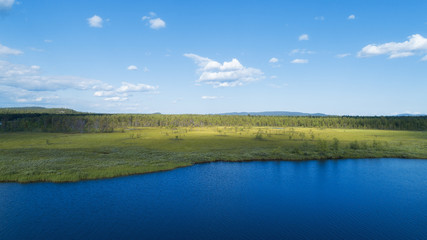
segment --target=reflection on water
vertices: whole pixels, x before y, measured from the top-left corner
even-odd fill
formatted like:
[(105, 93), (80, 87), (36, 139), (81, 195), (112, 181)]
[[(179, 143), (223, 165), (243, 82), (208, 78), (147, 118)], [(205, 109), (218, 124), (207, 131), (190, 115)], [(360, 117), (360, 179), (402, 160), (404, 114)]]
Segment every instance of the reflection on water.
[(60, 184), (46, 183), (28, 184), (0, 183), (0, 239), (116, 239), (120, 238), (133, 239), (286, 239), (427, 239), (427, 196), (425, 190), (427, 186), (427, 161), (404, 159), (350, 159), (344, 160), (285, 162), (210, 163), (159, 173), (102, 180)]

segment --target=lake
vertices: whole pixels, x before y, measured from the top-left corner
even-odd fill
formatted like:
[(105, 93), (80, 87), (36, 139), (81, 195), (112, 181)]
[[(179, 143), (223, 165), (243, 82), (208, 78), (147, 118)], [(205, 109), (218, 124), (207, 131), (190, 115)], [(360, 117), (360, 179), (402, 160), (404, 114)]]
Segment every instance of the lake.
[(202, 164), (166, 172), (92, 181), (59, 184), (49, 183), (19, 184), (15, 183), (0, 183), (0, 239), (210, 239), (427, 239), (427, 161), (408, 159), (348, 159), (338, 160), (293, 162), (284, 161), (278, 162), (214, 163)]

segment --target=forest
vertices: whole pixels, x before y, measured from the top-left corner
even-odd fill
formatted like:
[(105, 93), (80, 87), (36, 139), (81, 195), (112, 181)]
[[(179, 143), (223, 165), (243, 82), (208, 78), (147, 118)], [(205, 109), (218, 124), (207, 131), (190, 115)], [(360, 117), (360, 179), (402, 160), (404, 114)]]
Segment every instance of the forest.
[(103, 114), (83, 113), (67, 109), (0, 109), (0, 182), (8, 181), (17, 182), (49, 181), (60, 182), (85, 180), (161, 171), (207, 162), (222, 161), (285, 160), (294, 160), (358, 158), (427, 158), (427, 116), (405, 117), (310, 116), (265, 116), (243, 115), (207, 115), (185, 114), (176, 115), (156, 114)]
[(27, 114), (34, 113), (43, 114), (41, 113), (50, 114), (74, 114), (81, 113), (72, 109), (64, 108), (54, 108), (34, 107), (12, 107), (10, 108), (0, 108), (0, 114)]
[(50, 113), (9, 113), (4, 111), (0, 113), (0, 132), (45, 132), (68, 133), (104, 133), (117, 131), (121, 131), (125, 129), (139, 127), (164, 127), (168, 128), (185, 127), (201, 127), (230, 126), (253, 127), (295, 127), (318, 128), (361, 129), (396, 130), (423, 131), (427, 130), (427, 116), (407, 117), (384, 117), (330, 116), (253, 116), (249, 115), (245, 116), (231, 115), (203, 115), (187, 114), (175, 115), (153, 114), (108, 114), (68, 113), (64, 114)]

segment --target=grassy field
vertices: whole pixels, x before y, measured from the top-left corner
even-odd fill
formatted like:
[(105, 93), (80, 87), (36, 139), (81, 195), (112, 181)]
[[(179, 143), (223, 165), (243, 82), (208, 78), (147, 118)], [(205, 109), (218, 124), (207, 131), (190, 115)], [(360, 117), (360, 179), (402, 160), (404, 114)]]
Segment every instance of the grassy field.
[(208, 127), (204, 128), (145, 128), (121, 130), (113, 133), (75, 134), (47, 133), (0, 133), (0, 182), (26, 182), (43, 181), (62, 182), (104, 178), (168, 170), (204, 162), (219, 161), (282, 160), (334, 159), (347, 158), (385, 158), (389, 157), (408, 158), (427, 158), (427, 131), (400, 131), (298, 128), (281, 128)]

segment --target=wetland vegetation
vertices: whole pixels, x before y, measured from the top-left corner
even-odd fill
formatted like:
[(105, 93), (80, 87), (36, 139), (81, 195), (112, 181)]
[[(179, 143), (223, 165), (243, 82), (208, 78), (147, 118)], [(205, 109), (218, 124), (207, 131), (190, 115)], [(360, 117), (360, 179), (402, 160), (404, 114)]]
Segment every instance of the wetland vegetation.
[(2, 123), (0, 137), (0, 181), (26, 182), (43, 181), (62, 182), (104, 178), (168, 170), (200, 163), (218, 161), (284, 160), (337, 159), (348, 158), (427, 158), (427, 117), (299, 117), (255, 116), (191, 115), (140, 115), (118, 114), (113, 115), (91, 114), (71, 114), (21, 113), (5, 114), (0, 116)]

